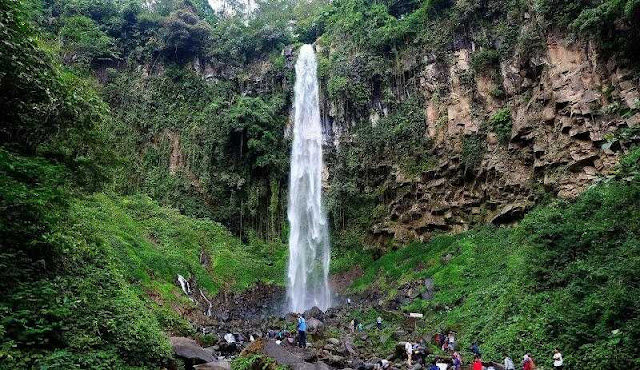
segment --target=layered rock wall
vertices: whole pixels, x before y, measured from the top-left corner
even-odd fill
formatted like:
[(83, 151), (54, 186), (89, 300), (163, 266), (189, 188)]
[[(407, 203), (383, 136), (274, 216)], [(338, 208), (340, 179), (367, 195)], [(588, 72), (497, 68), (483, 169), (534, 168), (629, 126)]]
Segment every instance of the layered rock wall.
[[(538, 56), (525, 60), (517, 55), (496, 65), (479, 70), (472, 68), (473, 47), (462, 47), (452, 53), (448, 62), (435, 61), (425, 56), (413, 72), (419, 80), (418, 92), (424, 96), (426, 121), (424, 134), (432, 140), (431, 156), (435, 165), (417, 176), (408, 176), (397, 168), (391, 170), (385, 186), (393, 199), (386, 204), (387, 212), (372, 228), (372, 234), (380, 243), (393, 238), (397, 240), (425, 239), (437, 231), (460, 232), (475, 224), (491, 222), (498, 224), (515, 222), (545, 194), (551, 193), (563, 198), (572, 198), (584, 191), (597, 179), (608, 175), (614, 168), (625, 148), (625, 143), (616, 139), (617, 130), (624, 127), (636, 127), (640, 120), (639, 83), (630, 70), (614, 60), (603, 60), (591, 44), (572, 43), (559, 36), (548, 36), (545, 48)], [(486, 122), (501, 109), (510, 111), (511, 125), (507, 140), (500, 140), (499, 133)], [(372, 104), (372, 117), (385, 115), (386, 111)], [(346, 131), (334, 117), (331, 124), (340, 132)], [(474, 142), (471, 153), (464, 146)]]

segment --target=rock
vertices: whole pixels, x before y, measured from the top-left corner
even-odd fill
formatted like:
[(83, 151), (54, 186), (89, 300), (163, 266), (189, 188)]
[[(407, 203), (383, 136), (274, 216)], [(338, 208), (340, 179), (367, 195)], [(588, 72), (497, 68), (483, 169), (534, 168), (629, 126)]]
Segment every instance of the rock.
[(329, 370), (331, 369), (328, 365), (323, 362), (311, 363), (307, 362), (303, 362), (301, 363), (297, 363), (290, 366), (292, 370)]
[(418, 363), (415, 363), (412, 367), (411, 369), (414, 370), (418, 370), (422, 369), (422, 365)]
[(239, 349), (238, 344), (234, 342), (232, 343), (222, 342), (219, 344), (219, 348), (220, 352), (227, 355), (236, 353)]
[(333, 345), (337, 345), (341, 343), (340, 342), (338, 339), (334, 338), (330, 338), (326, 340), (328, 341), (327, 342)]
[(447, 264), (449, 262), (453, 259), (453, 255), (450, 253), (449, 253), (444, 256), (443, 256), (441, 260), (443, 264)]
[(208, 362), (204, 364), (196, 365), (194, 367), (195, 370), (231, 370), (231, 364), (229, 361), (223, 360), (219, 360), (221, 361), (216, 361)]
[(181, 337), (171, 337), (170, 340), (175, 354), (179, 357), (195, 361), (199, 363), (206, 363), (215, 361), (215, 360), (211, 353), (207, 351), (203, 348), (194, 340), (189, 338)]
[[(291, 366), (295, 364), (304, 362), (302, 358), (293, 354), (285, 349), (281, 346), (272, 341), (266, 341), (266, 342), (260, 351), (265, 355), (272, 358), (279, 364), (287, 366)], [(258, 341), (253, 343), (258, 343)]]
[(304, 312), (305, 319), (306, 318), (313, 318), (317, 319), (321, 321), (324, 321), (324, 317), (325, 315), (323, 311), (321, 309), (316, 306), (314, 306), (314, 307)]
[(317, 334), (321, 333), (324, 328), (324, 324), (319, 320), (315, 318), (311, 317), (306, 320), (307, 325), (307, 329), (310, 334)]
[(528, 208), (526, 204), (518, 203), (512, 203), (514, 204), (509, 204), (504, 207), (491, 219), (491, 223), (498, 225), (501, 224), (507, 224), (512, 222), (521, 218), (524, 213)]
[(343, 343), (344, 347), (344, 353), (352, 356), (358, 355), (357, 354), (351, 343), (347, 341), (346, 341)]
[(346, 362), (346, 358), (338, 355), (330, 355), (326, 360), (331, 366), (339, 368), (343, 368), (345, 366)]

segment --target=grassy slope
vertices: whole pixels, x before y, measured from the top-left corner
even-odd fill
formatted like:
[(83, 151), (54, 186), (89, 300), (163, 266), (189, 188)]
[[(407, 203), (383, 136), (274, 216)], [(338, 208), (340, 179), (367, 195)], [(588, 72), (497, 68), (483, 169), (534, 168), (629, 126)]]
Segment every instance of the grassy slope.
[[(207, 295), (212, 297), (221, 287), (240, 290), (260, 280), (280, 284), (284, 282), (284, 247), (277, 245), (245, 246), (216, 222), (182, 216), (177, 211), (160, 207), (146, 196), (84, 195), (74, 193), (65, 168), (42, 159), (21, 157), (0, 149), (0, 205), (3, 210), (0, 227), (3, 237), (0, 253), (0, 285), (4, 294), (0, 297), (0, 368), (25, 368), (34, 367), (66, 368), (77, 366), (84, 368), (158, 368), (172, 356), (166, 332), (188, 332), (193, 329), (169, 307), (180, 306), (186, 308), (193, 305), (181, 292), (175, 281), (176, 275), (194, 276)], [(209, 270), (199, 263), (202, 249), (210, 256), (212, 263)], [(266, 256), (270, 256), (272, 267), (267, 267)], [(158, 300), (168, 304), (157, 305)]]
[[(178, 273), (186, 277), (193, 276), (209, 295), (215, 295), (221, 287), (239, 290), (247, 288), (259, 280), (267, 283), (284, 284), (284, 260), (286, 251), (282, 245), (269, 245), (270, 251), (244, 245), (221, 225), (206, 219), (195, 219), (182, 215), (176, 210), (160, 207), (147, 196), (133, 196), (127, 197), (98, 194), (76, 202), (72, 208), (72, 217), (82, 221), (79, 225), (82, 235), (92, 235), (100, 240), (101, 244), (109, 249), (118, 260), (127, 278), (141, 287), (161, 293), (167, 298), (171, 298), (171, 292), (175, 293), (176, 287), (175, 280)], [(207, 254), (212, 262), (210, 268), (200, 264), (201, 251)], [(266, 253), (274, 253), (268, 260)], [(275, 260), (273, 267), (267, 265)]]
[[(354, 283), (352, 290), (378, 289), (393, 297), (401, 283), (427, 277), (434, 278), (437, 291), (432, 301), (417, 299), (403, 307), (408, 311), (425, 313), (424, 333), (433, 333), (439, 329), (453, 329), (458, 331), (462, 349), (468, 348), (473, 340), (478, 340), (486, 358), (498, 360), (505, 351), (515, 357), (531, 350), (540, 365), (547, 365), (554, 346), (561, 348), (570, 364), (588, 362), (590, 367), (634, 368), (640, 366), (640, 354), (636, 345), (640, 340), (640, 253), (640, 181), (637, 172), (639, 149), (627, 159), (627, 169), (636, 168), (635, 175), (590, 189), (574, 203), (559, 202), (538, 208), (514, 228), (500, 228), (486, 227), (456, 236), (440, 236), (425, 244), (415, 243), (384, 256), (368, 266), (363, 277)], [(448, 253), (453, 257), (448, 263), (442, 260)]]

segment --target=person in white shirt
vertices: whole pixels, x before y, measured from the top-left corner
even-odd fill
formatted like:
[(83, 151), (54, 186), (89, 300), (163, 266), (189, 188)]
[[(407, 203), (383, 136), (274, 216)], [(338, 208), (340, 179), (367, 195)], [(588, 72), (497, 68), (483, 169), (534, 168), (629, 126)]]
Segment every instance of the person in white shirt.
[(507, 355), (505, 355), (504, 364), (504, 366), (505, 370), (515, 370), (515, 365), (512, 359)]
[(562, 355), (558, 349), (557, 348), (554, 350), (553, 359), (553, 366), (554, 370), (559, 370), (563, 369), (563, 359)]
[(407, 354), (408, 358), (407, 362), (410, 367), (413, 364), (411, 363), (412, 357), (413, 347), (411, 342), (407, 341), (405, 344), (405, 350)]

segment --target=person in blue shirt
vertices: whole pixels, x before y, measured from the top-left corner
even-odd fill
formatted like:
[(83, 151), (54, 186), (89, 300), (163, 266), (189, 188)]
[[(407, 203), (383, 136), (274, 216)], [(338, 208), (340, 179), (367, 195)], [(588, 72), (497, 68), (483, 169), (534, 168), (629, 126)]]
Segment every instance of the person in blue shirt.
[(304, 316), (302, 314), (298, 316), (298, 325), (297, 327), (298, 331), (298, 335), (299, 347), (302, 348), (306, 348), (306, 322)]

